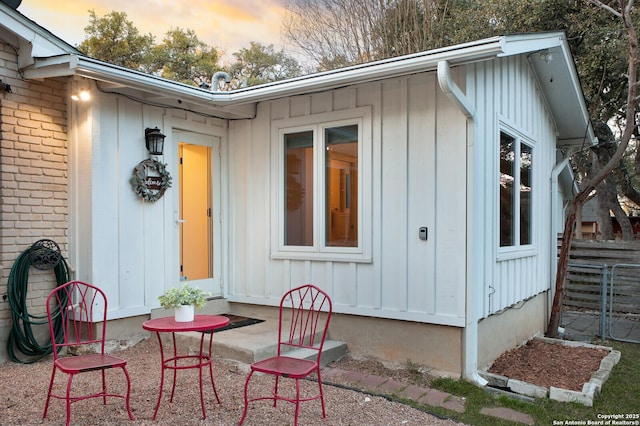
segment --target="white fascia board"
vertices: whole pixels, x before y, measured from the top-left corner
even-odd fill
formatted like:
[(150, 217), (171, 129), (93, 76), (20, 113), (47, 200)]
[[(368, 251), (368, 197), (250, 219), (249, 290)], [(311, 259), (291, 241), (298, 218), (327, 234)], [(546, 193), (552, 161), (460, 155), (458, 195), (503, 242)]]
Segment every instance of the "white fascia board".
[(74, 75), (89, 78), (94, 80), (107, 82), (154, 93), (165, 93), (180, 98), (189, 97), (206, 101), (211, 105), (213, 93), (177, 82), (113, 65), (83, 56), (69, 54), (60, 56), (44, 58), (36, 58), (34, 67), (23, 71), (26, 78), (61, 77)]
[(185, 96), (194, 97), (204, 100), (212, 101), (212, 93), (198, 88), (181, 83), (165, 79), (152, 75), (112, 65), (86, 57), (81, 56), (73, 67), (72, 70), (74, 74), (96, 80), (121, 84), (130, 87), (143, 90), (151, 91), (155, 93), (162, 92), (170, 93), (175, 96), (181, 97)]
[(563, 43), (560, 47), (563, 53), (562, 58), (563, 61), (571, 80), (572, 92), (578, 99), (576, 101), (578, 109), (579, 107), (580, 116), (583, 117), (583, 129), (586, 129), (586, 137), (592, 145), (596, 145), (598, 141), (592, 126), (588, 109), (584, 100), (582, 88), (572, 55), (570, 51), (567, 43)]
[(69, 69), (65, 69), (58, 66), (65, 61), (58, 58), (37, 58), (35, 69), (29, 71), (32, 77), (37, 78), (45, 67), (55, 65), (59, 76), (78, 75), (102, 81), (112, 82), (143, 90), (151, 90), (156, 93), (165, 92), (175, 97), (183, 97), (187, 96), (211, 102), (214, 107), (221, 107), (268, 100), (305, 93), (334, 89), (340, 87), (420, 72), (435, 70), (439, 61), (446, 60), (452, 65), (489, 59), (504, 54), (504, 37), (494, 37), (473, 42), (389, 59), (291, 79), (227, 92), (214, 92), (179, 83), (136, 71), (116, 66), (84, 56), (68, 54)]
[(73, 69), (78, 64), (77, 56), (66, 54), (52, 56), (41, 58), (35, 58), (32, 66), (22, 69), (22, 73), (25, 78), (39, 80), (50, 78), (70, 76), (74, 74)]
[[(187, 101), (204, 108), (224, 112), (230, 116), (250, 117), (245, 108), (258, 102), (335, 89), (342, 87), (411, 74), (436, 70), (438, 62), (446, 61), (452, 66), (491, 59), (502, 56), (531, 53), (546, 49), (561, 53), (549, 65), (562, 67), (561, 73), (569, 72), (573, 96), (570, 103), (579, 110), (578, 114), (583, 125), (589, 122), (575, 69), (563, 32), (500, 36), (448, 47), (310, 75), (226, 92), (215, 92), (164, 79), (159, 77), (113, 65), (81, 55), (68, 54), (45, 58), (36, 58), (34, 66), (25, 70), (25, 78), (40, 78), (76, 75), (124, 86), (171, 99)], [(594, 133), (590, 129), (589, 138)]]
[(75, 48), (52, 34), (47, 30), (29, 19), (4, 3), (0, 1), (0, 13), (4, 16), (0, 25), (21, 39), (20, 46), (22, 49), (24, 42), (28, 42), (31, 46), (29, 52), (32, 57), (43, 57), (60, 55), (64, 53), (79, 53)]
[[(414, 73), (435, 70), (439, 61), (446, 60), (452, 64), (482, 60), (494, 57), (501, 51), (500, 38), (494, 38), (458, 46), (454, 49), (442, 49), (375, 62), (291, 79), (227, 92), (211, 92), (140, 73), (136, 80), (142, 84), (154, 84), (154, 91), (163, 89), (174, 90), (173, 85), (180, 85), (180, 92), (193, 91), (204, 98), (208, 97), (215, 106), (223, 106), (270, 100), (284, 97), (333, 89), (340, 87)], [(92, 70), (117, 76), (118, 72), (114, 66), (111, 70), (107, 67), (92, 65), (93, 60), (83, 57), (78, 65), (78, 73), (93, 78), (98, 76), (87, 73)], [(123, 79), (131, 79), (135, 72), (123, 69), (120, 73)], [(153, 79), (152, 83), (144, 80)]]
[[(33, 69), (28, 70), (28, 77), (35, 78), (49, 77), (53, 74), (59, 76), (77, 75), (101, 81), (106, 81), (156, 93), (163, 93), (169, 96), (209, 102), (211, 107), (220, 108), (333, 89), (340, 87), (414, 73), (435, 70), (439, 61), (446, 60), (453, 65), (488, 59), (497, 55), (502, 51), (500, 38), (496, 37), (445, 49), (440, 49), (326, 72), (227, 92), (214, 92), (179, 83), (143, 73), (108, 64), (88, 57), (73, 55), (67, 55), (68, 68), (61, 66), (66, 60), (58, 58), (38, 58)], [(44, 70), (50, 65), (57, 69), (52, 73)]]
[(445, 60), (453, 65), (484, 60), (495, 57), (502, 52), (500, 38), (496, 37), (449, 48), (439, 49), (346, 68), (292, 79), (281, 82), (276, 82), (255, 87), (236, 90), (228, 93), (228, 100), (235, 103), (254, 102), (263, 101), (283, 97), (329, 90), (349, 85), (359, 84), (403, 75), (436, 70), (438, 62)]
[(540, 33), (518, 34), (507, 35), (502, 38), (503, 53), (498, 56), (510, 56), (536, 52), (565, 45), (565, 34), (562, 32), (547, 32), (545, 33)]

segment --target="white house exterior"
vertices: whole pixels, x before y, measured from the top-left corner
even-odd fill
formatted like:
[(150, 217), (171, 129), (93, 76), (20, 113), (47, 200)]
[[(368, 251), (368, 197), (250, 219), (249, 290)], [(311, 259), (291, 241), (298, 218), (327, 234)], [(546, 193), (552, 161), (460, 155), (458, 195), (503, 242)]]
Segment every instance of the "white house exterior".
[[(2, 198), (16, 201), (9, 206), (3, 200), (2, 277), (5, 283), (16, 255), (40, 238), (55, 238), (62, 247), (75, 278), (93, 282), (107, 292), (110, 319), (119, 321), (121, 335), (140, 333), (140, 325), (159, 304), (157, 296), (181, 282), (183, 216), (181, 210), (183, 148), (198, 147), (204, 155), (204, 197), (209, 200), (209, 221), (204, 230), (209, 276), (193, 281), (227, 301), (235, 312), (259, 313), (274, 308), (285, 290), (309, 281), (330, 292), (335, 311), (330, 337), (347, 342), (352, 352), (402, 362), (408, 359), (448, 374), (481, 381), (476, 372), (504, 351), (545, 330), (555, 272), (556, 235), (562, 228), (562, 209), (572, 187), (559, 178), (568, 171), (565, 155), (571, 148), (594, 140), (570, 51), (563, 33), (508, 35), (231, 92), (212, 92), (117, 67), (84, 56), (14, 10), (0, 3), (0, 39), (4, 44), (0, 78), (13, 89), (2, 97)], [(63, 219), (50, 228), (47, 214), (18, 215), (30, 191), (41, 191), (35, 181), (18, 192), (21, 158), (54, 170), (55, 166), (38, 163), (38, 149), (26, 156), (12, 135), (30, 135), (32, 145), (48, 147), (52, 141), (19, 118), (20, 103), (39, 105), (28, 94), (47, 81), (59, 86), (55, 103), (64, 105), (64, 123), (54, 119), (64, 171), (50, 197), (64, 201), (55, 214)], [(156, 126), (167, 136), (162, 161), (173, 177), (172, 185), (158, 201), (148, 202), (135, 195), (130, 182), (133, 168), (147, 157), (143, 130)], [(325, 166), (335, 158), (324, 152), (344, 148), (343, 136), (354, 150), (339, 173), (343, 195), (326, 194), (331, 177)], [(288, 200), (294, 188), (287, 178), (294, 172), (304, 188), (290, 201), (312, 221), (295, 218)], [(0, 311), (0, 337), (6, 338), (11, 321), (6, 302)], [(514, 166), (511, 178), (500, 170), (500, 146)], [(89, 102), (71, 102), (70, 97), (83, 89), (92, 95)], [(518, 191), (504, 192), (501, 208), (500, 185), (511, 179)], [(521, 218), (514, 227), (505, 225), (506, 210)], [(48, 123), (46, 107), (35, 114)], [(23, 226), (22, 220), (45, 225)]]

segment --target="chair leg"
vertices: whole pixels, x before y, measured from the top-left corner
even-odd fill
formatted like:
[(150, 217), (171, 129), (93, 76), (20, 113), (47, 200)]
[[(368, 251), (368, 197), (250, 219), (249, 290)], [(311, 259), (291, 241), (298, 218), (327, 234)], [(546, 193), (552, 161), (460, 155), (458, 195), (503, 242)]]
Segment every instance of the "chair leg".
[(325, 407), (323, 392), (322, 379), (321, 381), (320, 369), (318, 367), (317, 371), (317, 375), (319, 390), (320, 399), (321, 403), (322, 411), (323, 418), (326, 418)]
[(45, 406), (42, 419), (45, 419), (47, 415), (51, 396), (51, 392), (53, 387), (55, 375), (56, 373), (56, 369), (55, 365), (54, 365), (51, 376), (50, 383), (48, 390)]
[(275, 381), (273, 393), (274, 400), (273, 403), (273, 407), (275, 408), (277, 406), (279, 382), (279, 375), (276, 375), (275, 377)]
[(102, 391), (103, 401), (103, 405), (106, 405), (107, 403), (106, 390), (106, 386), (105, 369), (103, 369), (101, 370), (102, 382)]
[(298, 418), (300, 403), (300, 385), (299, 380), (301, 379), (295, 379), (296, 387), (296, 392), (295, 409), (294, 422), (294, 426), (297, 426), (298, 422)]
[(71, 390), (74, 374), (69, 374), (69, 375), (66, 392), (66, 397), (65, 401), (66, 403), (66, 426), (69, 426), (70, 422), (71, 412)]
[(135, 420), (135, 419), (131, 411), (130, 404), (130, 394), (131, 386), (130, 377), (126, 367), (122, 367), (122, 369), (126, 378), (127, 384), (127, 391), (125, 400), (126, 406), (126, 407), (130, 420)]
[(253, 374), (253, 370), (251, 370), (247, 376), (244, 387), (244, 407), (242, 415), (239, 422), (238, 426), (242, 425), (247, 414), (249, 401), (248, 400), (248, 388), (250, 380)]

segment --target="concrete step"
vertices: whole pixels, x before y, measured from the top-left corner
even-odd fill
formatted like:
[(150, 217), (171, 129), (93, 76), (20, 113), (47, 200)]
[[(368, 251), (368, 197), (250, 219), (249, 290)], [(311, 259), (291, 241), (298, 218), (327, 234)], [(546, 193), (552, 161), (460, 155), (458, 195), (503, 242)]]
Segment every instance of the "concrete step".
[[(213, 351), (215, 356), (242, 362), (248, 364), (273, 356), (277, 355), (277, 319), (266, 319), (264, 322), (214, 333), (213, 340)], [(347, 354), (348, 348), (345, 342), (326, 340), (323, 349), (321, 360), (323, 366), (340, 358)], [(201, 333), (196, 332), (176, 333), (176, 341), (179, 346), (189, 346), (191, 353), (199, 350)], [(314, 352), (308, 349), (297, 349), (288, 352), (286, 355), (306, 359), (313, 359)], [(205, 336), (205, 344), (208, 344), (208, 336)]]
[[(321, 358), (321, 366), (325, 366), (330, 363), (338, 360), (348, 353), (347, 345), (345, 342), (330, 340), (326, 340), (323, 347)], [(309, 349), (298, 349), (287, 352), (287, 356), (298, 358), (313, 360), (315, 359), (315, 352)]]

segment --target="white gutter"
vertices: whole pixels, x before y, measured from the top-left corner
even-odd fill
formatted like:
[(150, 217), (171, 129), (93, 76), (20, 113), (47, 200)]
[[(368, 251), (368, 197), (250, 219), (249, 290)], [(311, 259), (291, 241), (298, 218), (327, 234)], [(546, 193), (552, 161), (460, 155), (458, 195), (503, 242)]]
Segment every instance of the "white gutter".
[[(474, 298), (475, 294), (474, 290), (475, 278), (473, 267), (475, 257), (475, 240), (473, 236), (474, 211), (473, 204), (474, 190), (467, 190), (467, 215), (466, 219), (467, 227), (466, 264), (465, 319), (465, 327), (463, 331), (463, 378), (481, 387), (487, 386), (488, 382), (478, 374), (478, 323), (477, 304)], [(473, 124), (475, 111), (473, 106), (451, 78), (449, 65), (448, 61), (444, 60), (437, 63), (438, 81), (441, 89), (450, 100), (458, 107), (468, 120)], [(471, 132), (467, 134), (467, 177), (466, 182), (467, 188), (473, 188), (474, 182), (473, 176), (474, 162), (473, 126), (466, 126), (472, 128)]]
[(36, 58), (34, 67), (22, 70), (26, 78), (35, 78), (77, 75), (130, 87), (177, 99), (190, 100), (216, 108), (238, 105), (321, 91), (403, 75), (434, 70), (439, 62), (444, 60), (450, 63), (464, 63), (489, 59), (504, 53), (503, 48), (502, 37), (495, 37), (453, 47), (445, 48), (334, 70), (267, 84), (225, 92), (213, 92), (195, 87), (178, 83), (140, 72), (113, 65), (84, 56), (72, 54), (47, 58)]
[(504, 52), (501, 36), (489, 39), (481, 40), (480, 43), (469, 43), (458, 46), (454, 49), (446, 48), (388, 59), (323, 73), (314, 74), (289, 80), (282, 83), (277, 82), (233, 91), (229, 95), (229, 101), (240, 102), (255, 102), (293, 94), (307, 93), (332, 89), (349, 85), (358, 84), (410, 74), (435, 70), (439, 62), (445, 60), (451, 63), (466, 63), (494, 58)]

